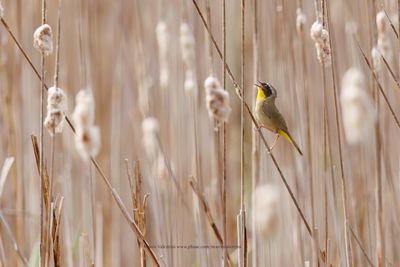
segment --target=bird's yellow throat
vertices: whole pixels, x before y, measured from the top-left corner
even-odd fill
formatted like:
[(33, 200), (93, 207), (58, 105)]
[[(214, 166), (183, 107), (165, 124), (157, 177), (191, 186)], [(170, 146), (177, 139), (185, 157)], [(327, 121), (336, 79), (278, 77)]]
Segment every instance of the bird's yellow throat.
[(258, 87), (258, 91), (256, 101), (263, 101), (266, 97), (264, 93), (264, 92), (261, 87)]

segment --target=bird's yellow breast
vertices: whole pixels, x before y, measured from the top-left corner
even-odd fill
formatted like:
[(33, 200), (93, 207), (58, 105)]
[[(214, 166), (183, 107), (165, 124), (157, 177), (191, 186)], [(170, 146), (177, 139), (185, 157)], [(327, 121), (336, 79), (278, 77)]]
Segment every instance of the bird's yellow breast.
[(258, 86), (258, 91), (256, 100), (257, 102), (259, 101), (263, 101), (266, 97), (263, 90), (259, 87)]
[(259, 124), (260, 122), (261, 126), (271, 131), (276, 132), (277, 128), (273, 121), (265, 114), (264, 110), (263, 105), (266, 105), (265, 101), (266, 100), (258, 97), (257, 98), (255, 110), (255, 116)]

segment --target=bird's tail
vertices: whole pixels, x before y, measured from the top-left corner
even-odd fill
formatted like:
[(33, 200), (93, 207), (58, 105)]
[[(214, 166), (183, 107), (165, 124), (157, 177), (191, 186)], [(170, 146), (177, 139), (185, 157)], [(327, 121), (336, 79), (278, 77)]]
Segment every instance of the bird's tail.
[(278, 130), (278, 133), (291, 143), (293, 145), (294, 145), (297, 150), (300, 154), (300, 155), (304, 155), (303, 154), (296, 142), (294, 140), (289, 133), (286, 132), (282, 130)]

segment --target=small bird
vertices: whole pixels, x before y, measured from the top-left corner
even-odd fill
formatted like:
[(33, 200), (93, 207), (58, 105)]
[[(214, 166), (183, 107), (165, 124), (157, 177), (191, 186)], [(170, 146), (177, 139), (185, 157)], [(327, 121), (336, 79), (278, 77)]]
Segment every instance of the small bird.
[(276, 137), (270, 149), (271, 151), (274, 146), (280, 135), (282, 136), (292, 144), (294, 145), (298, 152), (302, 155), (303, 154), (299, 147), (290, 134), (287, 127), (285, 120), (275, 105), (275, 101), (277, 97), (277, 92), (275, 88), (271, 85), (267, 83), (258, 81), (258, 84), (256, 84), (258, 91), (256, 100), (255, 115), (256, 118), (259, 123), (259, 127), (262, 127), (276, 133)]

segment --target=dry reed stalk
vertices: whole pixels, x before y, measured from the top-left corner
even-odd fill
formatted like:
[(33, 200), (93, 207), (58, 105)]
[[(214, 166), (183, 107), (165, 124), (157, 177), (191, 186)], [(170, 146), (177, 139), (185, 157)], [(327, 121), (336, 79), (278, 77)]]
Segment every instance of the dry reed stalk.
[[(344, 232), (346, 259), (346, 266), (350, 267), (353, 266), (353, 260), (350, 241), (349, 240), (349, 233), (348, 229), (349, 219), (347, 203), (347, 193), (346, 178), (344, 172), (344, 168), (342, 150), (342, 143), (340, 126), (339, 121), (338, 95), (336, 84), (336, 76), (335, 69), (336, 67), (335, 52), (333, 44), (333, 38), (329, 38), (329, 44), (331, 51), (332, 56), (331, 57), (332, 66), (331, 69), (333, 89), (334, 99), (335, 120), (336, 124), (336, 131), (338, 143), (339, 156), (341, 177), (342, 189), (342, 202), (344, 215), (343, 222), (344, 228)], [(331, 25), (330, 10), (328, 4), (326, 7), (326, 16), (328, 29), (332, 29)]]
[(363, 254), (363, 255), (368, 263), (371, 267), (374, 267), (374, 265), (368, 255), (366, 251), (358, 237), (356, 235), (351, 226), (349, 226), (350, 233), (351, 233), (357, 244), (361, 250)]
[(91, 266), (90, 262), (91, 262), (89, 249), (90, 251), (88, 237), (86, 233), (81, 233), (81, 234), (79, 237), (79, 267), (87, 267)]
[(390, 74), (390, 75), (395, 83), (396, 83), (398, 89), (400, 90), (400, 83), (391, 67), (390, 66), (388, 62), (381, 52), (378, 49), (377, 51), (379, 54), (386, 67)]
[[(222, 243), (224, 247), (223, 250), (223, 259), (222, 266), (225, 267), (227, 266), (227, 260), (229, 255), (226, 247), (228, 238), (227, 233), (227, 215), (226, 206), (227, 190), (226, 185), (227, 187), (226, 160), (227, 147), (226, 142), (226, 124), (224, 121), (222, 128), (222, 133), (223, 137), (222, 142), (223, 149), (222, 154), (223, 152), (222, 159), (222, 218), (222, 235), (223, 241)], [(222, 44), (223, 50), (223, 62), (226, 62), (226, 0), (222, 0), (222, 36), (223, 46)], [(224, 63), (223, 66), (223, 87), (226, 91), (226, 68)]]
[(320, 266), (319, 255), (318, 251), (320, 251), (319, 244), (319, 232), (318, 228), (313, 228), (312, 240), (312, 248), (313, 246), (312, 253), (312, 266)]
[[(381, 110), (380, 105), (380, 98), (376, 91), (374, 94), (375, 103), (375, 107), (377, 114), (377, 120), (375, 125), (376, 151), (376, 156), (375, 160), (376, 164), (375, 183), (375, 205), (376, 211), (375, 215), (376, 227), (376, 262), (377, 267), (381, 267), (385, 266), (385, 252), (384, 239), (383, 220), (382, 215), (383, 211), (382, 194), (382, 167), (381, 163), (382, 157), (382, 140), (380, 128), (380, 114)], [(378, 77), (377, 76), (376, 82), (378, 82)]]
[[(227, 246), (224, 242), (223, 237), (220, 232), (211, 213), (208, 203), (206, 199), (200, 190), (197, 183), (194, 178), (195, 177), (190, 177), (189, 184), (197, 197), (206, 217), (207, 221), (211, 227), (215, 236), (222, 247), (223, 246)], [(226, 256), (226, 262), (228, 266), (232, 267), (234, 266), (230, 257), (228, 253)]]
[(53, 212), (52, 217), (53, 215), (52, 233), (53, 249), (54, 265), (56, 267), (60, 267), (62, 266), (61, 255), (60, 232), (61, 216), (62, 216), (63, 206), (64, 197), (60, 197), (56, 199), (55, 204), (55, 209), (54, 207)]
[(101, 206), (98, 204), (96, 207), (96, 239), (95, 237), (96, 242), (95, 249), (96, 247), (95, 262), (95, 266), (98, 267), (103, 267), (103, 254), (104, 256), (103, 249), (103, 219)]
[[(12, 244), (14, 249), (25, 266), (29, 266), (28, 262), (22, 251), (18, 245), (17, 241), (12, 232), (12, 231), (4, 217), (1, 211), (0, 212), (0, 219), (3, 224), (6, 231), (6, 233), (11, 241)], [(2, 195), (5, 183), (7, 179), (9, 173), (14, 161), (14, 157), (9, 157), (7, 158), (6, 158), (3, 164), (0, 175), (0, 201)], [(3, 246), (1, 238), (0, 239), (0, 250), (1, 248), (0, 255), (1, 262), (0, 260), (0, 267), (2, 263), (5, 267), (6, 265), (5, 260), (5, 256), (3, 248)]]
[(238, 215), (238, 235), (238, 243), (240, 247), (238, 251), (239, 255), (238, 256), (239, 267), (247, 267), (247, 240), (246, 213), (246, 209), (244, 195), (244, 155), (245, 151), (244, 150), (245, 121), (244, 114), (244, 103), (245, 99), (244, 80), (244, 73), (245, 59), (244, 55), (245, 37), (245, 1), (243, 0), (241, 2), (241, 63), (240, 73), (241, 77), (241, 91), (240, 118), (240, 127), (241, 131), (240, 136), (240, 155), (241, 153), (240, 162), (240, 211)]
[[(252, 225), (252, 229), (255, 229), (255, 217), (254, 215), (255, 197), (254, 193), (259, 182), (260, 178), (260, 142), (259, 137), (257, 134), (256, 128), (253, 127), (252, 130), (252, 186), (252, 205), (251, 203), (252, 211), (252, 219), (251, 217)], [(257, 83), (259, 72), (259, 40), (258, 23), (257, 0), (253, 0), (253, 64), (253, 82)], [(252, 262), (254, 266), (258, 266), (258, 262), (257, 249), (258, 249), (257, 242), (257, 236), (253, 231), (252, 240)], [(253, 102), (252, 103), (254, 109), (256, 102), (256, 91), (252, 95)], [(226, 71), (224, 65), (224, 69), (226, 73)]]
[(0, 239), (0, 266), (6, 266), (6, 258), (4, 249), (4, 245), (1, 236)]
[[(146, 216), (147, 200), (150, 195), (149, 192), (142, 197), (142, 177), (140, 169), (140, 161), (135, 161), (134, 171), (135, 169), (134, 182), (129, 170), (128, 164), (128, 160), (125, 160), (128, 179), (130, 187), (134, 219), (137, 224), (145, 237), (146, 237)], [(139, 245), (140, 263), (140, 267), (146, 267), (146, 255), (143, 242), (137, 238), (138, 247)]]
[[(58, 12), (57, 27), (56, 57), (55, 62), (55, 69), (54, 80), (55, 88), (58, 89), (59, 65), (60, 44), (61, 28), (61, 4), (62, 0), (59, 0)], [(50, 160), (50, 175), (49, 188), (48, 203), (51, 203), (53, 198), (53, 191), (54, 169), (54, 163), (55, 141), (55, 134), (51, 135)], [(54, 260), (54, 266), (61, 266), (60, 255), (61, 254), (59, 244), (59, 233), (56, 232), (52, 234), (53, 242), (53, 248), (50, 246), (47, 249), (48, 257), (50, 257), (51, 251), (53, 249)], [(49, 219), (53, 216), (52, 213), (53, 213), (49, 206), (47, 211), (47, 215)], [(50, 239), (52, 228), (49, 223), (47, 230), (47, 234)], [(49, 108), (50, 106), (48, 102), (48, 113), (50, 112)], [(54, 133), (57, 131), (55, 130), (52, 132)], [(45, 121), (42, 123), (46, 123), (46, 119)], [(63, 122), (63, 117), (61, 123)], [(57, 224), (57, 221), (54, 222)], [(58, 226), (54, 226), (54, 228)], [(64, 116), (64, 114), (61, 115)]]
[(3, 225), (7, 235), (11, 242), (13, 246), (13, 248), (22, 262), (24, 266), (28, 267), (29, 265), (29, 263), (27, 259), (24, 255), (14, 236), (10, 227), (4, 217), (2, 212), (0, 212), (0, 221)]
[(359, 43), (357, 39), (356, 42), (361, 53), (373, 77), (376, 82), (380, 92), (384, 98), (386, 104), (390, 111), (390, 112), (394, 119), (398, 127), (400, 128), (400, 122), (397, 116), (396, 115), (394, 110), (391, 104), (390, 103), (388, 98), (386, 94), (383, 89), (382, 85), (381, 85), (377, 76), (370, 62), (366, 56)]
[[(44, 177), (43, 173), (44, 167), (44, 139), (43, 130), (44, 111), (45, 91), (44, 87), (45, 73), (45, 55), (42, 51), (41, 62), (41, 79), (40, 102), (40, 108), (39, 129), (40, 143), (39, 141), (40, 149), (40, 169), (39, 173), (41, 181), (41, 185), (44, 183)], [(48, 219), (45, 212), (43, 205), (45, 201), (44, 197), (43, 188), (41, 187), (41, 196), (40, 219), (41, 217), (40, 228), (40, 267), (47, 267), (47, 253), (48, 249), (47, 246), (48, 242), (48, 237), (45, 230)], [(46, 24), (46, 0), (42, 0), (42, 25)], [(48, 209), (50, 206), (48, 204)]]

